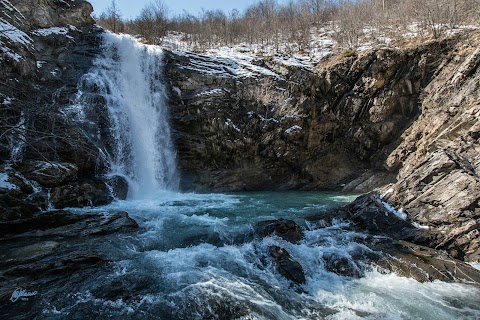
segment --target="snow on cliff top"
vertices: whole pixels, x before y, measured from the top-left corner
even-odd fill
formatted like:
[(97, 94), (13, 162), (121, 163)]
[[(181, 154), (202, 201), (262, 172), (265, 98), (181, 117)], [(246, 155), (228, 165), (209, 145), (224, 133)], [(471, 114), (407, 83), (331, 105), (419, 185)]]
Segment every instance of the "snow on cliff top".
[[(169, 32), (162, 42), (163, 47), (181, 55), (188, 55), (192, 60), (200, 59), (187, 68), (197, 71), (220, 75), (226, 77), (234, 77), (265, 75), (281, 78), (278, 74), (259, 63), (263, 58), (267, 57), (280, 66), (300, 68), (311, 71), (327, 56), (342, 49), (335, 39), (335, 28), (332, 23), (326, 23), (321, 26), (311, 28), (309, 48), (302, 51), (286, 41), (278, 46), (243, 43), (230, 46), (220, 45), (204, 50), (200, 50), (195, 46), (185, 41), (186, 35), (179, 32)], [(366, 51), (375, 48), (395, 48), (395, 42), (389, 34), (394, 34), (398, 40), (415, 38), (421, 36), (422, 31), (418, 24), (413, 23), (404, 30), (400, 31), (394, 26), (390, 27), (385, 26), (380, 30), (374, 27), (365, 27), (362, 31), (356, 50), (358, 52)], [(465, 30), (478, 29), (478, 26), (460, 26), (453, 29), (446, 30), (445, 35), (451, 35)]]
[(189, 58), (189, 65), (180, 67), (182, 68), (216, 76), (223, 78), (233, 78), (254, 77), (257, 75), (270, 76), (275, 78), (282, 79), (279, 75), (273, 72), (269, 69), (255, 64), (254, 57), (248, 54), (243, 54), (239, 52), (231, 52), (227, 54), (221, 50), (215, 53), (211, 52), (202, 55), (190, 52), (179, 51), (175, 51), (176, 54), (180, 56), (184, 56)]
[[(332, 37), (332, 33), (328, 32), (326, 28), (312, 28), (311, 35), (311, 47), (313, 48), (302, 53), (296, 52), (286, 43), (276, 48), (272, 45), (252, 44), (243, 43), (231, 46), (220, 45), (213, 48), (202, 51), (202, 56), (208, 56), (214, 59), (228, 60), (233, 72), (230, 76), (234, 75), (239, 76), (252, 76), (259, 74), (281, 77), (269, 69), (255, 64), (255, 61), (265, 57), (270, 57), (277, 63), (286, 66), (293, 66), (303, 68), (308, 70), (312, 70), (315, 64), (332, 52), (337, 43)], [(165, 48), (173, 51), (178, 54), (186, 54), (186, 52), (192, 52), (192, 54), (198, 54), (195, 46), (189, 45), (184, 39), (184, 34), (177, 32), (171, 32), (163, 39), (162, 46)]]

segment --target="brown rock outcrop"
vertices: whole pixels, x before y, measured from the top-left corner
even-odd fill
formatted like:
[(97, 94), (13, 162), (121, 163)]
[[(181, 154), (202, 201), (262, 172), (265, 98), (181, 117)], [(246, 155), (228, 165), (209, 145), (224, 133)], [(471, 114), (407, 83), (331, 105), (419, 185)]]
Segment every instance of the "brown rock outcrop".
[(396, 208), (403, 208), (413, 222), (430, 227), (431, 231), (439, 235), (429, 246), (447, 250), (455, 257), (472, 261), (480, 261), (480, 102), (480, 50), (477, 45), (480, 41), (480, 34), (477, 32), (463, 37), (461, 41), (451, 48), (451, 55), (445, 58), (434, 79), (425, 89), (425, 97), (422, 104), (422, 114), (402, 136), (400, 145), (389, 155), (386, 163), (391, 169), (400, 168), (397, 181), (384, 198)]

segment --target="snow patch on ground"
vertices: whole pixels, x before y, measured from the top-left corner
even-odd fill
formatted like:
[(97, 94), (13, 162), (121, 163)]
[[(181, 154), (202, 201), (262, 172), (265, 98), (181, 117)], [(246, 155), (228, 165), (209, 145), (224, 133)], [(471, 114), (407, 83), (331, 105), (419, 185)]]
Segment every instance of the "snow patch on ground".
[(171, 89), (177, 94), (177, 96), (181, 97), (182, 96), (182, 92), (181, 89), (175, 86)]
[(14, 98), (6, 97), (3, 100), (2, 105), (6, 106), (11, 105), (13, 100), (14, 100)]
[(421, 225), (415, 222), (412, 222), (412, 224), (415, 228), (420, 229), (422, 229), (427, 230), (431, 228), (428, 226)]
[(42, 68), (44, 64), (48, 63), (45, 61), (36, 61), (36, 65), (38, 69)]
[(14, 26), (8, 22), (0, 18), (0, 38), (2, 38), (8, 40), (12, 42), (21, 44), (29, 48), (33, 45), (33, 41), (30, 36), (29, 36), (24, 32)]
[(69, 31), (69, 28), (65, 27), (53, 27), (49, 28), (39, 29), (32, 31), (32, 34), (39, 36), (43, 36), (58, 35), (67, 35)]
[[(24, 59), (23, 58), (23, 57), (9, 48), (7, 47), (1, 47), (1, 50), (6, 56), (15, 61), (18, 62)], [(2, 44), (0, 40), (0, 45), (4, 44), (3, 43)], [(1, 56), (0, 58), (1, 60)]]
[(0, 189), (12, 190), (16, 190), (17, 188), (17, 186), (9, 182), (9, 178), (7, 173), (2, 172), (1, 174), (0, 172)]
[(229, 127), (233, 128), (235, 131), (240, 132), (242, 131), (235, 125), (231, 119), (227, 119), (225, 122), (225, 126), (226, 125)]
[(382, 200), (381, 201), (382, 205), (390, 212), (396, 215), (399, 219), (404, 220), (408, 219), (407, 218), (407, 214), (403, 212), (403, 208), (401, 208), (398, 210), (397, 210), (392, 206), (388, 203)]
[(471, 266), (479, 270), (480, 270), (480, 263), (469, 263)]
[(221, 94), (224, 91), (220, 88), (216, 88), (214, 89), (202, 92), (196, 95), (198, 97), (205, 96), (209, 96)]
[(290, 128), (286, 130), (285, 131), (286, 134), (289, 134), (303, 130), (301, 129), (303, 128), (297, 125), (296, 125), (294, 126), (293, 126)]
[[(311, 71), (327, 56), (335, 52), (340, 52), (349, 46), (340, 44), (335, 40), (338, 28), (332, 21), (311, 28), (309, 42), (306, 48), (300, 48), (299, 45), (285, 38), (278, 45), (254, 43), (240, 43), (226, 46), (220, 43), (207, 46), (194, 42), (189, 35), (179, 32), (169, 32), (162, 40), (163, 47), (179, 54), (183, 52), (191, 52), (189, 58), (194, 58), (195, 53), (201, 52), (204, 58), (210, 57), (213, 64), (219, 63), (224, 64), (224, 68), (220, 70), (210, 66), (210, 70), (206, 68), (205, 61), (199, 65), (194, 64), (188, 69), (219, 75), (223, 77), (254, 77), (258, 75), (272, 76), (282, 80), (282, 77), (264, 65), (265, 58), (269, 58), (280, 67), (287, 67), (292, 66)], [(396, 26), (382, 26), (381, 28), (373, 26), (366, 26), (359, 32), (360, 36), (357, 43), (352, 45), (352, 49), (357, 52), (365, 51), (377, 48), (396, 48), (394, 39), (408, 39), (427, 35), (427, 31), (417, 23), (413, 23), (400, 29)], [(454, 28), (449, 28), (445, 34), (451, 34), (466, 30), (479, 29), (479, 26), (461, 26)]]
[(189, 64), (186, 66), (178, 66), (181, 68), (203, 73), (222, 78), (234, 78), (255, 77), (259, 75), (274, 77), (278, 79), (282, 79), (279, 75), (266, 68), (252, 64), (254, 59), (252, 56), (245, 54), (239, 54), (229, 57), (224, 57), (216, 55), (214, 56), (207, 56), (189, 52), (175, 51), (177, 55), (189, 58)]

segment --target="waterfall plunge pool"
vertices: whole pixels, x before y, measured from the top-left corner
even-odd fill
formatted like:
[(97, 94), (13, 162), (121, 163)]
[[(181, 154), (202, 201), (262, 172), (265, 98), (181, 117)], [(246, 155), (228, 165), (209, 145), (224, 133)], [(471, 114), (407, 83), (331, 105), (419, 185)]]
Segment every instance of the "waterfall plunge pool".
[[(340, 223), (329, 228), (311, 229), (304, 221), (305, 216), (343, 205), (353, 200), (355, 195), (311, 192), (265, 192), (222, 194), (184, 194), (173, 192), (159, 192), (156, 197), (116, 202), (106, 207), (77, 210), (78, 215), (90, 211), (126, 211), (143, 227), (137, 236), (111, 238), (117, 259), (96, 271), (89, 279), (72, 279), (65, 282), (60, 290), (68, 290), (69, 294), (58, 294), (44, 297), (47, 306), (43, 311), (44, 319), (81, 318), (164, 319), (478, 319), (480, 315), (480, 290), (475, 286), (438, 282), (424, 283), (390, 274), (383, 274), (374, 269), (368, 270), (362, 278), (341, 276), (327, 270), (322, 256), (335, 253), (351, 259), (355, 251), (365, 249), (363, 244), (355, 240), (364, 237), (361, 233), (343, 230)], [(289, 243), (275, 236), (263, 238), (250, 237), (254, 222), (285, 217), (297, 221), (305, 230), (305, 238), (298, 244)], [(298, 288), (277, 272), (267, 256), (267, 249), (273, 245), (283, 247), (302, 265), (306, 276), (306, 283)]]

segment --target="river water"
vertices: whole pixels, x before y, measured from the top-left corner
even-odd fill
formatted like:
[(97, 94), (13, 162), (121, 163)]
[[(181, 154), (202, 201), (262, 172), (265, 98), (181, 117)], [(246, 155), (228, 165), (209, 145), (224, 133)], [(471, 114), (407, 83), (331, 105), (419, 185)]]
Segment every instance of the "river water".
[[(342, 221), (329, 228), (313, 229), (303, 222), (305, 216), (342, 205), (352, 200), (354, 196), (308, 192), (217, 194), (184, 194), (172, 192), (159, 192), (156, 198), (122, 201), (95, 210), (104, 211), (126, 210), (143, 228), (137, 236), (111, 238), (118, 260), (92, 274), (89, 279), (72, 279), (63, 285), (69, 296), (47, 297), (48, 307), (43, 312), (46, 318), (70, 316), (79, 319), (112, 317), (122, 319), (384, 319), (480, 319), (480, 290), (475, 286), (438, 282), (424, 283), (390, 274), (385, 274), (367, 266), (360, 266), (365, 272), (362, 278), (346, 277), (327, 270), (324, 257), (335, 253), (350, 259), (360, 251), (370, 250), (359, 241), (367, 235), (345, 229)], [(305, 239), (298, 244), (293, 244), (274, 236), (263, 238), (253, 236), (252, 227), (256, 221), (290, 217), (305, 228)], [(278, 273), (267, 253), (271, 245), (283, 247), (303, 266), (307, 283), (297, 287)]]

